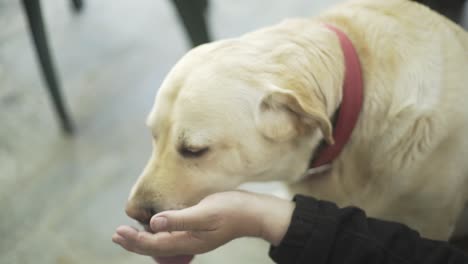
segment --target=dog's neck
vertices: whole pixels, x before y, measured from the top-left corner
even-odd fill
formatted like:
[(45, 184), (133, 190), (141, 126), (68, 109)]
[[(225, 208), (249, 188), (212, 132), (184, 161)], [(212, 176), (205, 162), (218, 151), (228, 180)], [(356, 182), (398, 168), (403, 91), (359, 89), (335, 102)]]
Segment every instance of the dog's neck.
[[(330, 119), (339, 107), (342, 100), (342, 86), (345, 75), (345, 67), (340, 42), (335, 33), (317, 21), (306, 19), (298, 19), (285, 22), (290, 30), (291, 25), (301, 28), (294, 32), (301, 32), (301, 34), (277, 34), (278, 38), (272, 38), (272, 41), (276, 41), (274, 50), (269, 55), (270, 65), (274, 65), (270, 72), (276, 74), (277, 85), (285, 89), (295, 90), (305, 96), (315, 97), (324, 104), (326, 112)], [(281, 24), (273, 30), (282, 31)], [(291, 45), (295, 46), (291, 50)], [(307, 94), (302, 94), (305, 90)], [(288, 76), (284, 76), (286, 72)]]
[[(301, 97), (310, 97), (315, 101), (321, 102), (328, 117), (332, 120), (342, 101), (343, 91), (343, 83), (345, 76), (345, 67), (343, 54), (339, 39), (336, 34), (317, 20), (305, 19), (296, 19), (255, 33), (245, 35), (241, 41), (250, 46), (253, 55), (247, 61), (261, 60), (263, 67), (258, 69), (254, 67), (245, 67), (255, 79), (264, 79), (275, 82), (276, 86), (301, 94)], [(302, 179), (309, 167), (310, 159), (314, 152), (319, 146), (322, 139), (318, 130), (313, 133), (297, 139), (296, 149), (292, 158), (294, 162), (285, 167), (279, 165), (269, 172), (277, 172), (271, 175), (267, 178), (284, 179), (295, 181)], [(284, 34), (284, 32), (291, 31), (295, 27), (294, 34)], [(257, 39), (262, 39), (261, 43)]]
[[(309, 21), (298, 21), (297, 24), (303, 27), (302, 32), (303, 34), (291, 36), (288, 41), (298, 45), (299, 49), (293, 49), (301, 54), (288, 54), (288, 56), (297, 56), (296, 58), (282, 61), (287, 69), (285, 72), (291, 73), (291, 76), (285, 80), (284, 76), (280, 76), (279, 81), (286, 82), (280, 85), (289, 89), (293, 89), (305, 90), (309, 92), (306, 96), (313, 96), (320, 100), (324, 104), (325, 110), (330, 119), (333, 120), (335, 115), (340, 119), (339, 129), (342, 130), (337, 134), (343, 134), (343, 123), (343, 118), (340, 114), (340, 107), (343, 101), (343, 83), (349, 80), (349, 76), (345, 76), (345, 71), (347, 60), (344, 49), (336, 31), (320, 23), (312, 23)], [(306, 145), (310, 154), (304, 156), (310, 159), (306, 161), (298, 179), (309, 175), (304, 175), (304, 171), (309, 171), (310, 168), (317, 168), (320, 173), (322, 168), (326, 168), (331, 162), (339, 154), (349, 138), (350, 137), (339, 137), (339, 148), (327, 148), (322, 139), (317, 141), (317, 137), (311, 137)], [(311, 156), (315, 161), (324, 160), (327, 162), (319, 164), (323, 167), (315, 166), (314, 162), (310, 162)], [(345, 131), (350, 133), (355, 124), (355, 120), (348, 124), (344, 124), (344, 126), (351, 126), (351, 131)], [(310, 27), (304, 27), (302, 23), (309, 23)], [(343, 110), (352, 112), (354, 109), (347, 108)], [(321, 157), (322, 153), (327, 153), (326, 157)], [(360, 104), (356, 110), (360, 113)], [(334, 156), (333, 152), (339, 153)], [(325, 151), (320, 150), (325, 147)], [(362, 89), (362, 86), (356, 90)]]
[(339, 39), (345, 63), (345, 74), (343, 82), (343, 94), (340, 106), (335, 115), (334, 130), (333, 136), (335, 144), (326, 146), (318, 151), (311, 161), (310, 167), (307, 173), (309, 177), (329, 168), (331, 164), (340, 154), (349, 140), (359, 117), (362, 108), (363, 98), (363, 83), (361, 67), (359, 58), (352, 42), (342, 30), (334, 26), (327, 24), (326, 27), (335, 33)]

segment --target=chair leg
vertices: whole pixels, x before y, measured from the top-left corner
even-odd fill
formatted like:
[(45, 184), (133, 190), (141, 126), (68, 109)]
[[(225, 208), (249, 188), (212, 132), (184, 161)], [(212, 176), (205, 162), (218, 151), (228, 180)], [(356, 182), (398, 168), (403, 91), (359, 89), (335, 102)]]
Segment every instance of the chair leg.
[(180, 18), (190, 39), (192, 44), (194, 47), (199, 45), (210, 41), (210, 38), (207, 26), (206, 18), (205, 14), (207, 10), (208, 4), (208, 0), (172, 0), (178, 12)]
[(50, 56), (46, 35), (43, 22), (39, 0), (22, 0), (23, 8), (25, 9), (32, 37), (34, 41), (37, 55), (42, 68), (43, 75), (49, 89), (49, 94), (53, 102), (57, 114), (60, 120), (63, 131), (69, 134), (73, 134), (73, 126), (65, 107), (55, 73), (52, 60)]
[(72, 0), (72, 5), (75, 12), (80, 12), (82, 10), (83, 6), (83, 1), (81, 0)]
[(447, 17), (453, 21), (453, 22), (460, 23), (463, 13), (463, 8), (466, 1), (467, 0), (415, 0), (413, 1), (418, 2), (427, 6), (437, 12)]

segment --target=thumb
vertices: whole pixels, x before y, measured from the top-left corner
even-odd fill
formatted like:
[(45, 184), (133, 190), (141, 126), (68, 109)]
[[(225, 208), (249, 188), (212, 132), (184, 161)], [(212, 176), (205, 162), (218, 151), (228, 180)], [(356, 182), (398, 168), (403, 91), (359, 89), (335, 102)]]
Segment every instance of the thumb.
[(213, 231), (216, 227), (216, 218), (209, 214), (201, 208), (197, 206), (193, 206), (185, 209), (180, 210), (168, 211), (162, 212), (153, 216), (150, 221), (150, 225), (151, 229), (155, 232), (168, 231)]

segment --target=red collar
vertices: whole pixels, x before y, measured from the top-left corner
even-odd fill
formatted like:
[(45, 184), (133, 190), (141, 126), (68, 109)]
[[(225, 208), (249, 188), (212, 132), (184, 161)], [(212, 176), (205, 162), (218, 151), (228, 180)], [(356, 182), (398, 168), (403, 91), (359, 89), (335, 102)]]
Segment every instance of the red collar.
[(343, 83), (343, 90), (342, 101), (337, 114), (336, 124), (334, 128), (333, 136), (335, 143), (332, 145), (327, 145), (319, 151), (313, 158), (310, 163), (309, 169), (305, 175), (312, 175), (328, 169), (332, 163), (339, 155), (348, 141), (357, 122), (362, 107), (363, 97), (363, 85), (361, 67), (357, 53), (351, 41), (344, 32), (332, 25), (325, 25), (326, 27), (335, 32), (339, 39), (344, 57), (345, 71), (345, 75)]

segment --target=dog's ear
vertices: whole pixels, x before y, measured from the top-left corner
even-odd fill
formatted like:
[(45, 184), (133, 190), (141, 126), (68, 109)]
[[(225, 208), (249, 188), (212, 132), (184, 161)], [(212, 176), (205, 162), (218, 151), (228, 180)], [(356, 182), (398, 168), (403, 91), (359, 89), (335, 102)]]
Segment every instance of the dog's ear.
[(305, 135), (311, 132), (318, 127), (321, 131), (327, 143), (334, 144), (332, 126), (326, 112), (324, 103), (317, 99), (299, 96), (292, 91), (278, 88), (269, 91), (264, 95), (259, 104), (256, 115), (256, 123), (259, 130), (269, 139), (277, 141), (286, 141), (298, 136)]

